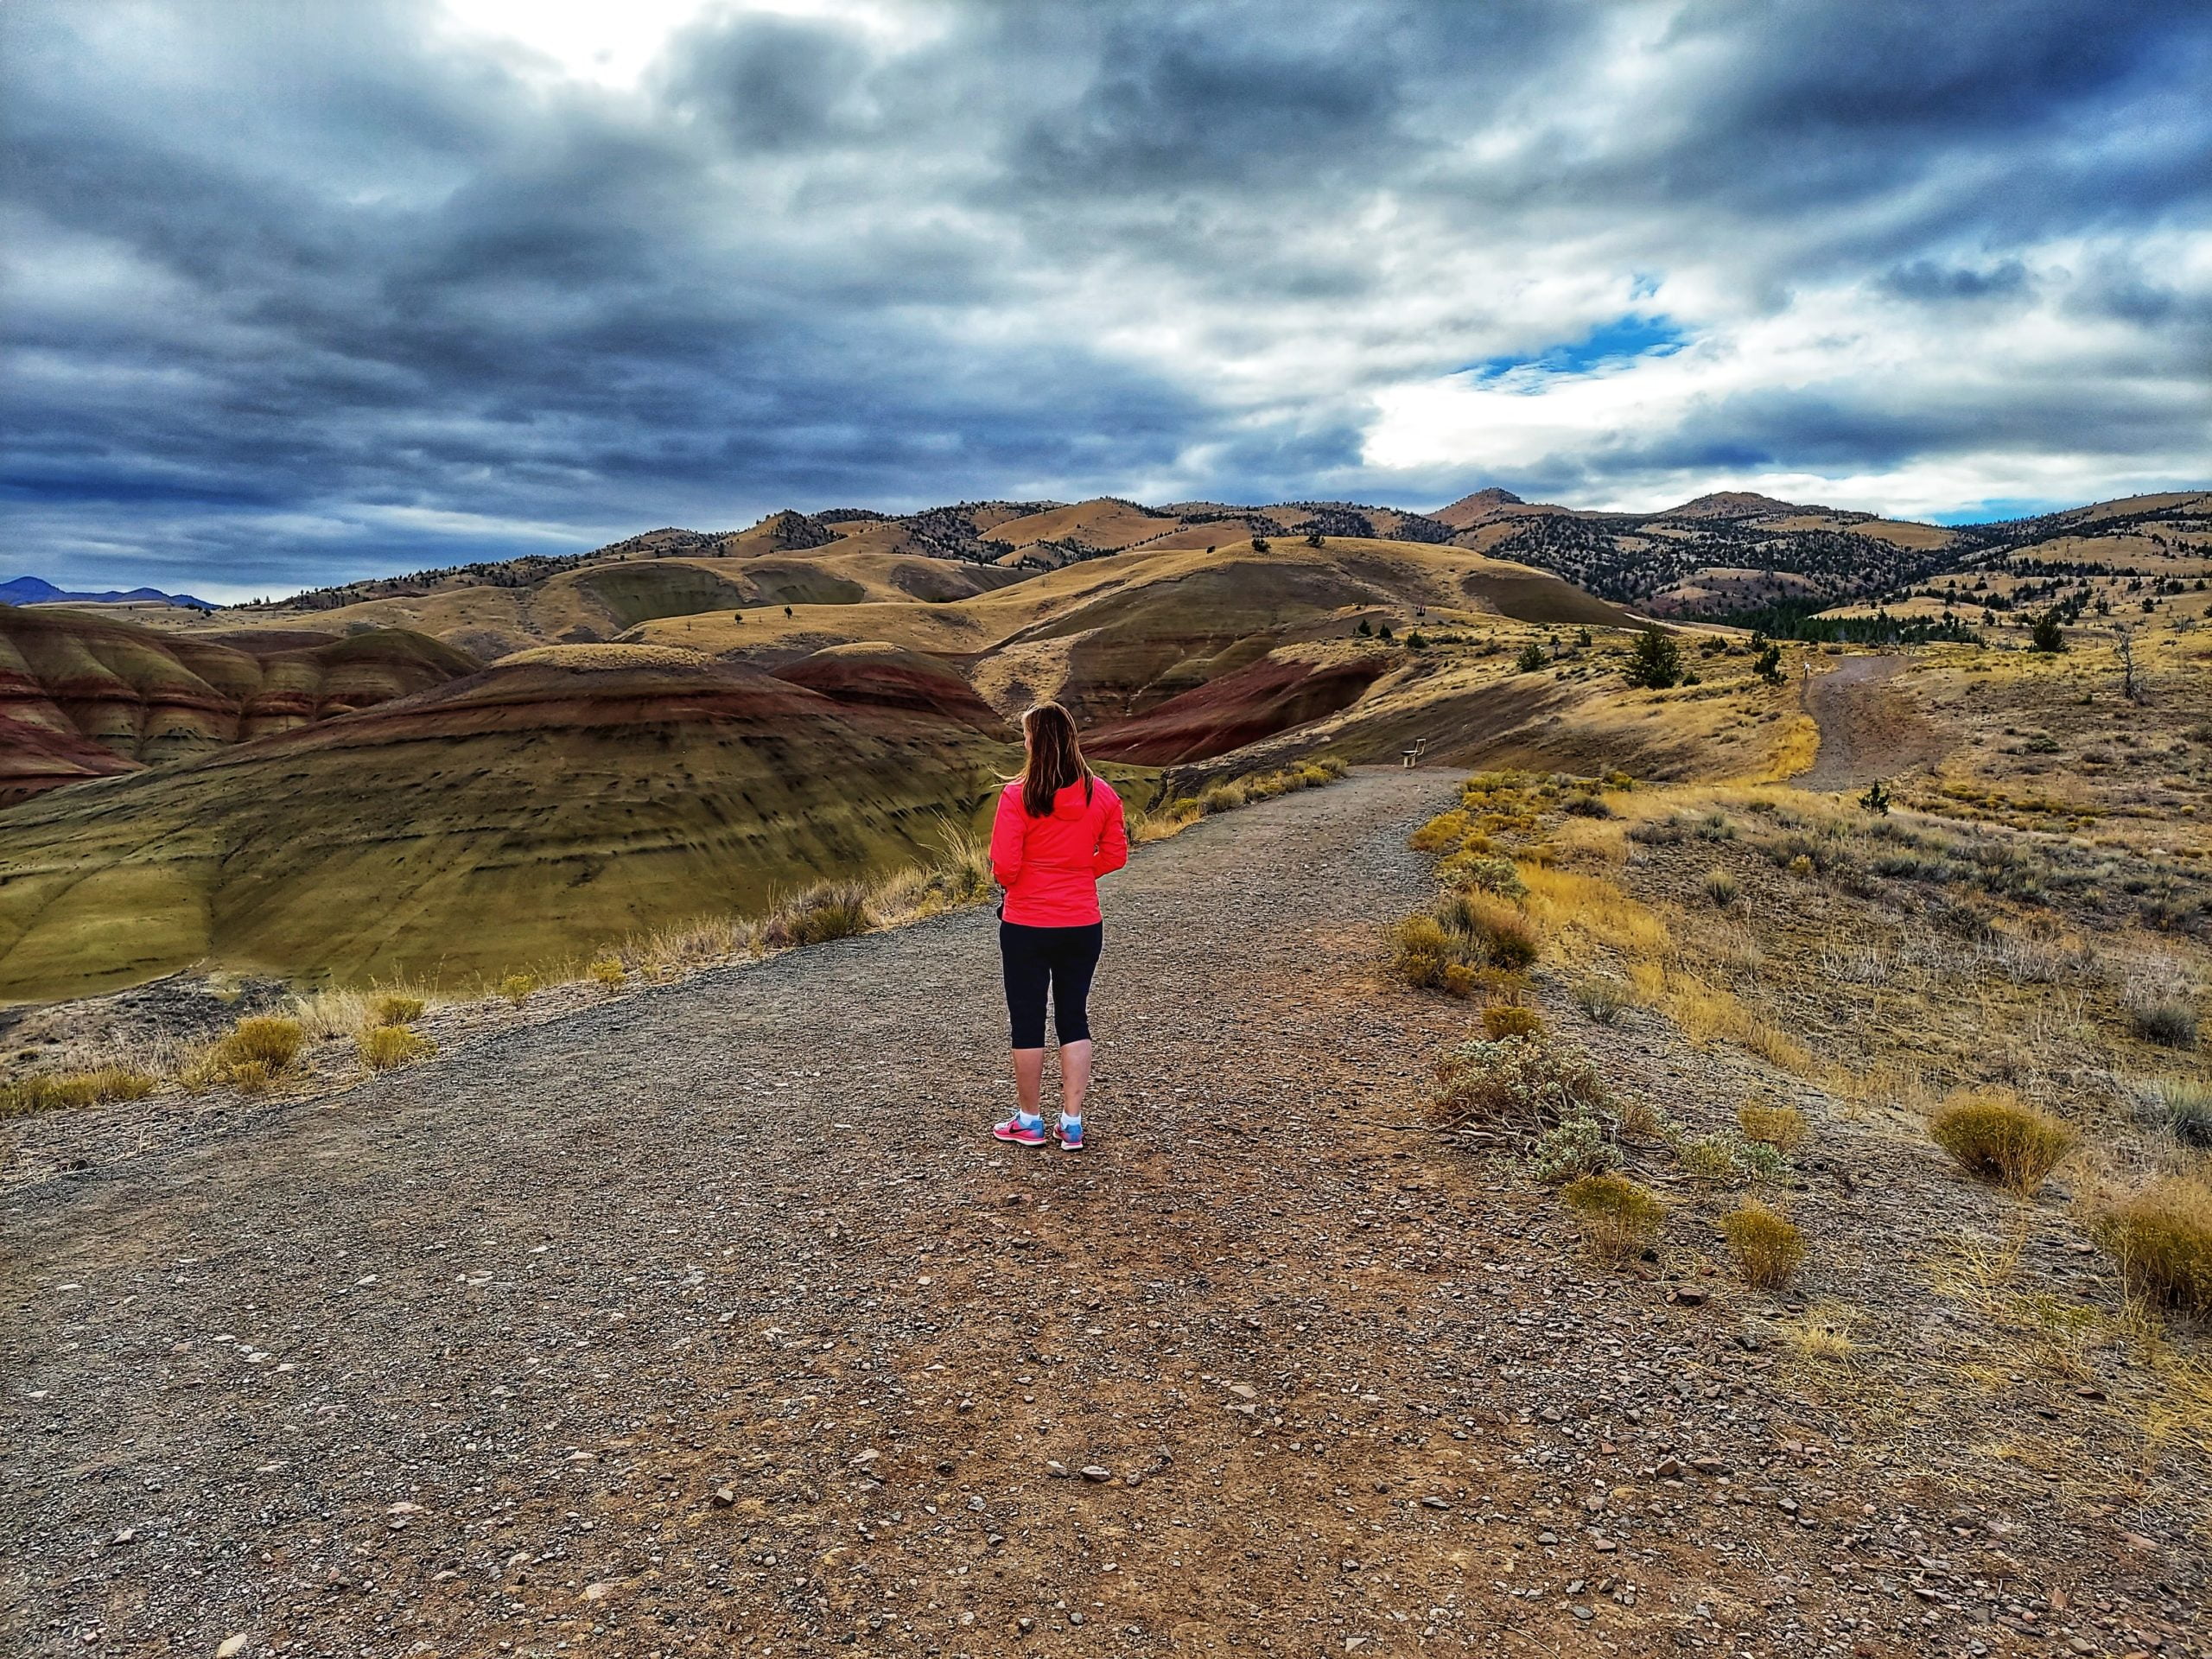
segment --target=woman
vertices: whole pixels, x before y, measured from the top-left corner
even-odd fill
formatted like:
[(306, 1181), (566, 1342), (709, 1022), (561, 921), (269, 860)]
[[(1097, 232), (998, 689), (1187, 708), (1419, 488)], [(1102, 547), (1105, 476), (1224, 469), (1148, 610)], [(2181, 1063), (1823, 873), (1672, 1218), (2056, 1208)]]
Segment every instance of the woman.
[(1103, 938), (1096, 880), (1127, 863), (1128, 844), (1122, 804), (1115, 792), (1084, 760), (1072, 718), (1057, 702), (1028, 709), (1022, 720), (1027, 758), (1022, 773), (1006, 786), (998, 802), (990, 848), (994, 876), (1004, 889), (1000, 938), (1018, 1103), (1016, 1116), (995, 1126), (996, 1138), (1021, 1145), (1043, 1145), (1047, 1139), (1041, 1110), (1045, 1018), (1049, 986), (1058, 1041), (1062, 1090), (1058, 1137), (1063, 1148), (1075, 1152), (1083, 1147), (1082, 1107), (1090, 1080), (1092, 1049), (1085, 1003)]

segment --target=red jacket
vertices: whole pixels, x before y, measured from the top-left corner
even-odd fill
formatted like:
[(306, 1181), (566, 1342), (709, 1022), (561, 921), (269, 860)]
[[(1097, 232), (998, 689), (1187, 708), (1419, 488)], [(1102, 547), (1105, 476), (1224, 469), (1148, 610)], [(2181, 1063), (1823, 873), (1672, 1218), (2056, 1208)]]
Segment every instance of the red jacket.
[(1001, 913), (1005, 920), (1021, 925), (1042, 927), (1085, 926), (1102, 921), (1096, 884), (1098, 878), (1126, 865), (1128, 844), (1122, 801), (1104, 779), (1093, 776), (1089, 781), (1089, 800), (1081, 779), (1058, 791), (1050, 817), (1031, 819), (1024, 810), (1020, 781), (1007, 785), (998, 801), (989, 852), (995, 877), (1007, 892)]

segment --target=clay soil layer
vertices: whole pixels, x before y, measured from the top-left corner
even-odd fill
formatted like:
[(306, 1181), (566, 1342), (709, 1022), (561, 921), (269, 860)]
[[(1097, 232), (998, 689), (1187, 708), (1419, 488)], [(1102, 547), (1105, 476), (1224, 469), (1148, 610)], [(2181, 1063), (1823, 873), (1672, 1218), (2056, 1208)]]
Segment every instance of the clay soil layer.
[[(1430, 892), (1407, 831), (1452, 798), (1452, 776), (1382, 772), (1215, 819), (1141, 855), (1109, 887), (1090, 1150), (1002, 1147), (986, 1131), (1007, 1104), (991, 916), (981, 910), (730, 969), (499, 1036), (203, 1141), (17, 1191), (1, 1214), (0, 1595), (10, 1653), (212, 1653), (236, 1634), (251, 1654), (1192, 1653), (1686, 1651), (1833, 1654), (2193, 1651), (2183, 1599), (2202, 1580), (2202, 1543), (2125, 1470), (2103, 1490), (2094, 1456), (2067, 1476), (1975, 1449), (1981, 1429), (1815, 1385), (1748, 1336), (1769, 1306), (1739, 1287), (1593, 1270), (1527, 1179), (1419, 1128), (1418, 1099), (1433, 1051), (1466, 1030), (1467, 1006), (1377, 982), (1379, 927)], [(1874, 1198), (1805, 1194), (1819, 1236), (1907, 1252), (1940, 1173), (1840, 1128), (1827, 1148)], [(1699, 1087), (1698, 1058), (1648, 1023), (1600, 1050), (1622, 1084), (1675, 1098)]]

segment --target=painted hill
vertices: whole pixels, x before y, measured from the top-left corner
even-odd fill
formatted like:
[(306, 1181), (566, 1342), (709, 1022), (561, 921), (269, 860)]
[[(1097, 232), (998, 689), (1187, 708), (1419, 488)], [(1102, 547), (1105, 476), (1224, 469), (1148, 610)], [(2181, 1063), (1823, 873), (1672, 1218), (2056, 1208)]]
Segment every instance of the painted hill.
[(388, 628), (342, 635), (308, 631), (262, 629), (185, 634), (64, 608), (0, 607), (0, 791), (13, 799), (81, 775), (174, 760), (373, 705), (474, 671), (478, 664), (451, 646), (421, 634)]
[(58, 791), (0, 817), (0, 997), (16, 999), (120, 986), (208, 959), (281, 974), (464, 981), (696, 914), (754, 906), (826, 871), (861, 872), (911, 861), (934, 841), (941, 812), (964, 817), (986, 798), (1015, 751), (970, 727), (842, 702), (753, 669), (665, 647), (575, 645), (543, 648), (379, 708), (236, 747), (198, 761)]

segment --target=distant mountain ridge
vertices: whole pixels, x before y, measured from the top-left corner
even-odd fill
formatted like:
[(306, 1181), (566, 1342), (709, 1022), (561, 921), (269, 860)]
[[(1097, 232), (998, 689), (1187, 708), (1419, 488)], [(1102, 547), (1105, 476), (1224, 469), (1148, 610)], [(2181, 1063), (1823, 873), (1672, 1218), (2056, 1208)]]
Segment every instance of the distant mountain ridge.
[(0, 601), (16, 606), (46, 603), (69, 602), (86, 603), (162, 602), (207, 611), (218, 609), (215, 604), (188, 594), (172, 594), (148, 587), (96, 593), (64, 590), (37, 576), (21, 576), (0, 584)]

